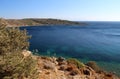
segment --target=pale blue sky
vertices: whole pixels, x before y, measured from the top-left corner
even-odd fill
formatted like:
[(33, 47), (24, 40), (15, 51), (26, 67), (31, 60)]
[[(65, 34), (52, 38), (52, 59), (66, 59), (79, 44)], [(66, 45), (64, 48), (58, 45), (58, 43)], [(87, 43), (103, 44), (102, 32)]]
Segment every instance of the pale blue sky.
[(71, 20), (88, 21), (120, 21), (120, 0), (0, 0), (0, 17), (7, 18), (14, 18), (18, 19), (25, 18), (55, 18)]

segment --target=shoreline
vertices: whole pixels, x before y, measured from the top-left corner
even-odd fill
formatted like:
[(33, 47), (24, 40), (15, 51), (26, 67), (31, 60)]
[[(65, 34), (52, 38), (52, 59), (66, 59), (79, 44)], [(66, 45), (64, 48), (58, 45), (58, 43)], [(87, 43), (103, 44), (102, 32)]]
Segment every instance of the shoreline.
[(55, 19), (48, 19), (50, 18), (46, 19), (42, 19), (38, 18), (39, 19), (32, 18), (28, 19), (30, 18), (26, 19), (1, 19), (4, 20), (6, 22), (7, 26), (11, 27), (15, 27), (28, 26), (47, 26), (51, 25), (49, 26), (54, 25), (76, 25), (74, 26), (78, 25), (77, 26), (85, 25), (88, 23), (83, 22), (71, 21), (67, 20)]

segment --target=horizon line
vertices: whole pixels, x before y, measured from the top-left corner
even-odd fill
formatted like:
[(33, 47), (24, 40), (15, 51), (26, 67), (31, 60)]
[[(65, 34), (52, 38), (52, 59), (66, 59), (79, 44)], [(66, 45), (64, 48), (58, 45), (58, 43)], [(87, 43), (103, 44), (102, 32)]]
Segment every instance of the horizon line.
[(12, 19), (17, 20), (24, 19), (52, 19), (65, 20), (72, 21), (76, 21), (89, 22), (99, 22), (97, 21), (102, 22), (120, 22), (120, 20), (73, 20), (69, 19), (57, 18), (51, 18), (49, 17), (47, 18), (46, 17), (42, 18), (44, 17), (40, 18), (33, 17), (31, 18), (32, 17), (28, 18), (29, 17), (25, 18), (6, 18), (0, 17), (0, 18), (7, 19)]

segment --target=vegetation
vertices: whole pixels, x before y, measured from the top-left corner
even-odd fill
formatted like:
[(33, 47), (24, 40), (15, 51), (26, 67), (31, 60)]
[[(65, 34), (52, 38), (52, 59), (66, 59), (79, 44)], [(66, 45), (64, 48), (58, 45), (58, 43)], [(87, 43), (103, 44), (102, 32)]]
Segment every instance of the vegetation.
[(29, 19), (18, 19), (20, 20), (14, 19), (6, 19), (6, 23), (7, 22), (9, 26), (33, 26), (46, 25), (82, 25), (86, 24), (84, 23), (75, 22), (66, 20), (52, 19), (39, 19), (31, 18)]
[(84, 64), (78, 60), (74, 58), (70, 58), (66, 60), (68, 61), (66, 62), (73, 64), (77, 66), (77, 68), (85, 67), (84, 66)]
[(97, 63), (93, 61), (89, 61), (86, 65), (90, 67), (97, 72), (101, 72), (103, 70), (96, 64)]
[(23, 31), (21, 31), (17, 28), (1, 28), (0, 33), (0, 52), (1, 54), (10, 53), (14, 51), (16, 51), (28, 49), (29, 44), (28, 40), (29, 36), (28, 38), (27, 34), (25, 30)]
[(31, 36), (28, 36), (26, 31), (24, 30), (22, 31), (18, 29), (20, 28), (8, 28), (4, 26), (6, 26), (6, 22), (2, 19), (0, 19), (0, 79), (21, 79), (26, 78), (33, 79), (37, 79), (37, 66), (36, 59), (35, 61), (31, 55), (27, 56), (29, 57), (24, 58), (24, 55), (22, 53), (23, 50), (27, 50), (29, 46), (29, 42), (28, 41), (30, 37)]

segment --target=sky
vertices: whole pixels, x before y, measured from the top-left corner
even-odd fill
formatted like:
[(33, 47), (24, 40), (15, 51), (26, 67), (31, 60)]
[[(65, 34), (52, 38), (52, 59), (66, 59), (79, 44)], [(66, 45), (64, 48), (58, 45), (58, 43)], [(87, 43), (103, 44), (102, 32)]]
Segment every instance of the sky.
[(4, 18), (13, 19), (31, 18), (51, 18), (62, 19), (78, 21), (120, 21), (120, 0), (0, 0), (0, 17)]

